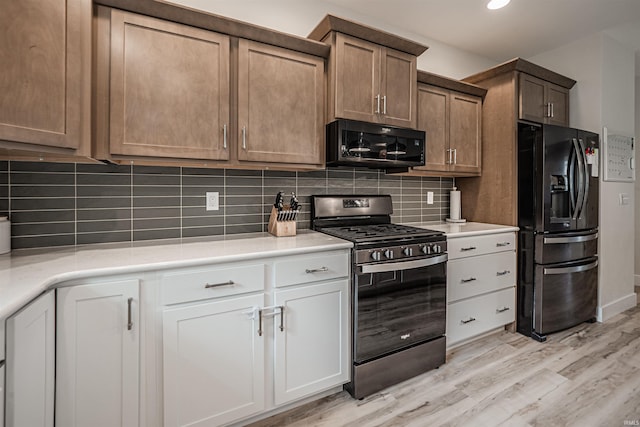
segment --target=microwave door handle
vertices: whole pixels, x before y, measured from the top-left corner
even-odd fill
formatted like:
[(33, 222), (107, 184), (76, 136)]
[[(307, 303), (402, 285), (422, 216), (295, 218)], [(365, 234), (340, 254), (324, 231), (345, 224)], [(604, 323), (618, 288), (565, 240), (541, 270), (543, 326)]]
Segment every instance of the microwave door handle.
[(586, 154), (586, 148), (583, 140), (580, 138), (578, 139), (579, 143), (581, 156), (583, 165), (584, 177), (584, 182), (583, 180), (584, 188), (584, 193), (582, 206), (581, 206), (579, 215), (582, 216), (586, 208), (588, 201), (588, 197), (590, 189), (590, 180), (588, 170), (588, 162)]

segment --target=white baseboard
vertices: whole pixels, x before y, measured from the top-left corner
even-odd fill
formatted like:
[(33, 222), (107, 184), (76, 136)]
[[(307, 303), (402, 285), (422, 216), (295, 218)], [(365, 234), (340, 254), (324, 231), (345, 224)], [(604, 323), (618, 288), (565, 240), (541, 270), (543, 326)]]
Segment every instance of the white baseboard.
[(637, 304), (637, 296), (635, 292), (623, 297), (604, 306), (598, 307), (597, 312), (597, 320), (600, 322), (604, 322), (618, 314), (636, 306)]

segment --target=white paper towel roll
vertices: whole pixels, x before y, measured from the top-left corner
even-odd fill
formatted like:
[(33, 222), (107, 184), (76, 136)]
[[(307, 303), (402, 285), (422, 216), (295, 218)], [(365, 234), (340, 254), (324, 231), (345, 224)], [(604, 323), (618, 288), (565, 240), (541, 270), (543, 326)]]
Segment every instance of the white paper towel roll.
[(456, 190), (456, 187), (453, 187), (453, 189), (450, 193), (450, 213), (449, 218), (452, 220), (461, 220), (461, 195), (460, 191)]
[(10, 235), (11, 235), (10, 231), (11, 227), (10, 226), (10, 222), (7, 217), (3, 216), (4, 217), (0, 217), (0, 254), (2, 254), (10, 252)]

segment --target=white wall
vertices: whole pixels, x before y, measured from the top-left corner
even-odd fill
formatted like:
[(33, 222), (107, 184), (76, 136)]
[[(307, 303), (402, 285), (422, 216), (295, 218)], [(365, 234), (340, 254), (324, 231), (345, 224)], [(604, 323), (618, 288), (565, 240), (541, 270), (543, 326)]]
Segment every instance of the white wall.
[(426, 45), (430, 48), (418, 58), (418, 69), (458, 79), (465, 77), (496, 65), (494, 61), (412, 33), (386, 22), (369, 17), (361, 13), (319, 0), (242, 0), (165, 0), (169, 2), (187, 6), (298, 36), (305, 37), (313, 30), (326, 14), (331, 14), (348, 19), (401, 36)]
[[(578, 84), (571, 90), (570, 122), (573, 127), (581, 128), (602, 134), (602, 127), (606, 126), (611, 132), (632, 136), (635, 131), (635, 57), (634, 52), (603, 33), (598, 33), (531, 58), (531, 61), (576, 79)], [(601, 177), (600, 198), (600, 237), (599, 241), (600, 275), (598, 318), (603, 321), (635, 305), (637, 300), (634, 291), (634, 230), (635, 226), (634, 213), (634, 183), (603, 182)], [(630, 198), (628, 205), (619, 205), (619, 194), (627, 194)]]

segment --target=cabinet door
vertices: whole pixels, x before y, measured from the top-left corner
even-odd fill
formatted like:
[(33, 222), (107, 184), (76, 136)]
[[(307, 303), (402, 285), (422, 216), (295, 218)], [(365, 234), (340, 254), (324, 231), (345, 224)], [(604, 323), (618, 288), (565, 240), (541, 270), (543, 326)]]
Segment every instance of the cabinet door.
[(337, 33), (336, 39), (334, 71), (335, 79), (334, 85), (335, 111), (336, 118), (353, 119), (368, 122), (378, 122), (378, 114), (382, 107), (379, 85), (380, 81), (380, 59), (381, 51), (380, 46), (360, 39)]
[(114, 9), (111, 15), (110, 142), (111, 154), (180, 158), (211, 159), (220, 160), (228, 159), (229, 93), (229, 38), (223, 35), (182, 25), (120, 11)]
[(449, 120), (450, 126), (450, 136), (449, 147), (453, 152), (453, 164), (451, 169), (456, 172), (473, 173), (480, 174), (481, 168), (481, 120), (482, 102), (481, 98), (452, 92), (450, 100), (450, 116)]
[(520, 72), (519, 79), (519, 119), (528, 120), (541, 123), (545, 122), (547, 115), (546, 84), (545, 81)]
[(328, 283), (298, 287), (293, 289), (279, 290), (275, 291), (275, 305), (284, 307), (283, 318), (278, 313), (274, 317), (275, 349), (275, 404), (279, 405), (344, 383), (349, 380), (349, 356), (348, 352), (349, 320), (348, 312), (349, 302), (349, 283), (347, 279)]
[[(7, 347), (6, 362), (6, 427), (35, 426), (54, 426), (55, 341), (55, 297), (53, 292), (47, 292), (18, 313), (7, 320), (6, 343)], [(0, 401), (1, 407), (5, 401)]]
[(264, 336), (259, 335), (259, 318), (256, 314), (257, 308), (263, 306), (264, 294), (219, 300), (201, 304), (166, 309), (163, 314), (164, 402), (164, 426), (218, 426), (260, 412), (265, 408), (264, 385)]
[(0, 49), (2, 69), (0, 79), (0, 140), (23, 142), (45, 146), (78, 149), (82, 141), (89, 142), (89, 106), (91, 67), (91, 0), (22, 0), (2, 2)]
[(547, 99), (551, 106), (551, 113), (547, 123), (563, 126), (569, 126), (569, 90), (559, 86), (549, 83), (547, 89)]
[(56, 389), (56, 425), (68, 427), (90, 426), (95, 427), (137, 426), (139, 407), (139, 284), (136, 279), (109, 283), (65, 287), (57, 290)]
[(432, 86), (422, 84), (418, 86), (418, 129), (422, 130), (426, 132), (426, 151), (425, 166), (421, 167), (415, 167), (414, 170), (438, 171), (448, 171), (449, 167), (449, 110), (450, 106), (449, 99), (449, 91)]
[(318, 57), (246, 40), (239, 40), (238, 87), (238, 160), (245, 161), (322, 165), (324, 158), (324, 60)]
[(416, 128), (416, 110), (417, 58), (413, 55), (387, 48), (383, 48), (381, 58), (381, 75), (380, 94), (382, 98), (381, 114), (383, 122), (390, 125), (412, 128)]

